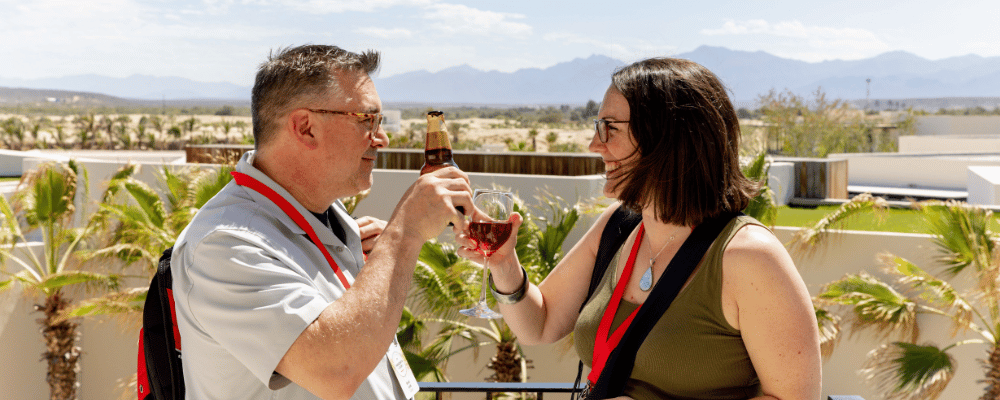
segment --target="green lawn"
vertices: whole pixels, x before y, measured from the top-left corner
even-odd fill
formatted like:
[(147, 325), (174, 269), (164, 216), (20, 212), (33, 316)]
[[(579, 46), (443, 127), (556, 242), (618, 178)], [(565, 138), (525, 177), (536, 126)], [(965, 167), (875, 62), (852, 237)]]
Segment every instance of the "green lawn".
[(0, 182), (17, 181), (18, 181), (22, 178), (18, 177), (0, 177)]
[[(858, 215), (848, 221), (839, 229), (869, 231), (882, 231), (908, 233), (928, 233), (922, 216), (914, 210), (892, 208), (884, 212), (881, 219), (870, 213)], [(825, 216), (839, 208), (839, 206), (819, 206), (813, 209), (783, 206), (779, 207), (776, 226), (802, 227), (813, 225)], [(999, 214), (994, 214), (992, 230), (1000, 232), (1000, 223), (997, 219)]]

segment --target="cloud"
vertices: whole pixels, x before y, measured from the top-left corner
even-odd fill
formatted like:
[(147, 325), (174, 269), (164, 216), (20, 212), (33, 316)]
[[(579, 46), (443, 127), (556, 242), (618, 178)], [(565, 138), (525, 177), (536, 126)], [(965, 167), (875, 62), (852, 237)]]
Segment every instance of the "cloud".
[(558, 43), (562, 45), (571, 44), (577, 44), (597, 48), (599, 53), (605, 53), (618, 58), (629, 60), (655, 56), (661, 56), (670, 54), (676, 51), (676, 47), (672, 46), (653, 44), (641, 39), (629, 39), (626, 45), (618, 42), (610, 42), (566, 32), (554, 32), (546, 34), (543, 38), (544, 40)]
[(892, 49), (881, 37), (866, 29), (826, 27), (822, 26), (808, 26), (795, 20), (772, 23), (764, 20), (756, 19), (743, 21), (728, 20), (723, 23), (722, 27), (714, 29), (704, 29), (699, 32), (707, 36), (740, 36), (744, 37), (765, 36), (771, 39), (764, 42), (781, 48), (766, 50), (776, 55), (808, 61), (819, 61), (838, 58), (843, 59), (854, 59), (868, 57)]
[(503, 13), (476, 9), (460, 4), (454, 4), (439, 3), (427, 6), (423, 18), (432, 22), (428, 27), (450, 34), (465, 34), (489, 36), (496, 35), (509, 37), (522, 38), (530, 36), (533, 31), (532, 27), (524, 23), (511, 21), (511, 20), (525, 18), (523, 14)]
[(409, 38), (414, 34), (410, 30), (399, 28), (387, 29), (375, 27), (364, 27), (356, 30), (356, 32), (364, 35), (386, 39)]
[(701, 33), (708, 36), (721, 35), (763, 35), (792, 38), (810, 39), (859, 40), (878, 40), (875, 34), (865, 29), (849, 28), (838, 28), (815, 26), (806, 26), (798, 21), (783, 21), (772, 24), (764, 20), (757, 20), (739, 21), (727, 20), (720, 29), (703, 29)]
[(398, 6), (408, 6), (412, 5), (419, 6), (429, 5), (437, 1), (435, 0), (366, 0), (362, 1), (356, 0), (245, 0), (245, 2), (250, 2), (262, 5), (280, 5), (297, 11), (314, 13), (327, 14), (340, 13), (352, 11), (359, 12), (372, 12)]

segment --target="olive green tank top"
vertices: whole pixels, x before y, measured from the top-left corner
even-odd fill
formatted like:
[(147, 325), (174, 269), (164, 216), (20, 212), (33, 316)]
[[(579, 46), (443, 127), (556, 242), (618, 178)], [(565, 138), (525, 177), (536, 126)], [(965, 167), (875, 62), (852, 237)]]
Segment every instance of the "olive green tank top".
[[(729, 242), (738, 230), (748, 224), (761, 224), (749, 216), (739, 216), (728, 224), (707, 252), (688, 285), (677, 296), (668, 309), (655, 325), (639, 349), (630, 378), (623, 393), (637, 400), (654, 399), (746, 399), (760, 395), (760, 384), (739, 331), (731, 326), (725, 319), (721, 304), (722, 272), (722, 255)], [(616, 266), (625, 246), (623, 245), (609, 265), (591, 300), (583, 309), (576, 323), (574, 333), (577, 353), (586, 365), (590, 366), (597, 329), (604, 311), (608, 304), (616, 283)], [(623, 300), (620, 304), (611, 327), (613, 332), (639, 305)]]

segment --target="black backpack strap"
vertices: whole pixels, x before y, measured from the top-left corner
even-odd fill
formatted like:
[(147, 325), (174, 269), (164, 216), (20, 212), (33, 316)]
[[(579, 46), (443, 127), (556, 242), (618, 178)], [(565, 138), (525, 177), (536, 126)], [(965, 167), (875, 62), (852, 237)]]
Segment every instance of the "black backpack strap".
[(172, 290), (172, 276), (170, 266), (172, 247), (164, 251), (159, 260), (156, 274), (152, 278), (143, 311), (143, 348), (145, 359), (145, 365), (149, 388), (147, 390), (153, 399), (182, 400), (185, 395), (179, 336), (177, 329)]
[(638, 350), (648, 334), (672, 302), (720, 233), (731, 220), (742, 213), (727, 213), (704, 221), (698, 225), (673, 258), (636, 315), (632, 323), (625, 332), (618, 346), (612, 351), (598, 380), (590, 391), (590, 398), (601, 399), (620, 395), (631, 373)]

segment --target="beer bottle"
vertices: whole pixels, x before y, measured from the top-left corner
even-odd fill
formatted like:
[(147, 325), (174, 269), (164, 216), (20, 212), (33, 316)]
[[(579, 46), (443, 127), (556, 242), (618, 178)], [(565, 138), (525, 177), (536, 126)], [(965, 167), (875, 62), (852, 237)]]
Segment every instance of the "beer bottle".
[(449, 166), (458, 167), (453, 159), (452, 150), (449, 137), (445, 127), (444, 114), (440, 111), (428, 111), (426, 116), (427, 122), (425, 141), (425, 162), (420, 171), (420, 175), (442, 168)]
[[(444, 117), (444, 113), (440, 111), (428, 111), (426, 116), (427, 122), (427, 126), (425, 140), (425, 162), (420, 171), (421, 175), (443, 168), (450, 166), (458, 168), (457, 164), (453, 161), (452, 149), (445, 125)], [(464, 214), (464, 208), (456, 205), (455, 209)], [(449, 222), (449, 226), (454, 225)]]

